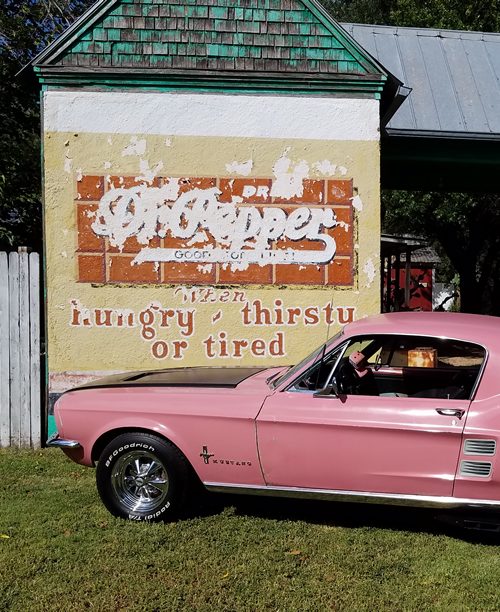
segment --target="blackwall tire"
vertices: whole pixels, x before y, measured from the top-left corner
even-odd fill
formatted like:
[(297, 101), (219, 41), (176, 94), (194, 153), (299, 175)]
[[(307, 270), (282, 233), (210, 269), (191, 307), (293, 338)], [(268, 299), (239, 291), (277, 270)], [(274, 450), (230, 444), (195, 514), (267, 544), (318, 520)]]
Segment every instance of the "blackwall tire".
[(119, 435), (104, 448), (97, 465), (96, 474), (97, 488), (102, 501), (106, 507), (114, 516), (139, 521), (159, 522), (174, 519), (184, 509), (189, 479), (189, 472), (187, 460), (174, 445), (152, 434), (138, 432)]

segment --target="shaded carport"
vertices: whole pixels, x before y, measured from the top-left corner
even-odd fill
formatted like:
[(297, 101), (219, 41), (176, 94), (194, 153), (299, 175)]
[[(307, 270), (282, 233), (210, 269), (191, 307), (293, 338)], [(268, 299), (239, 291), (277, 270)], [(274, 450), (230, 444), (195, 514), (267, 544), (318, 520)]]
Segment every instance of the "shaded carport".
[[(399, 90), (399, 102), (405, 98), (392, 116), (388, 113), (386, 122), (382, 117), (381, 134), (381, 185), (382, 189), (483, 193), (500, 193), (500, 34), (462, 31), (353, 24), (342, 24), (345, 29), (405, 86)], [(407, 240), (381, 238), (381, 287), (390, 287), (391, 268), (407, 269), (409, 256)], [(393, 309), (388, 293), (382, 295), (382, 310)], [(406, 253), (406, 265), (401, 262), (401, 251)]]
[(341, 25), (372, 55), (411, 90), (396, 112), (382, 128), (381, 155), (381, 176), (382, 188), (390, 189), (489, 192), (500, 192), (500, 34), (462, 31), (351, 24)]

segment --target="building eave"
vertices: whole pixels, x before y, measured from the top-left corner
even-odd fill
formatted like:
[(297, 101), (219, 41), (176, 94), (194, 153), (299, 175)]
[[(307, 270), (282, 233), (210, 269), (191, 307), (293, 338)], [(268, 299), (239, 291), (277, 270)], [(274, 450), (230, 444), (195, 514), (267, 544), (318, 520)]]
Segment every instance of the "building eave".
[(34, 67), (42, 85), (46, 87), (126, 88), (181, 89), (214, 90), (253, 92), (311, 93), (329, 95), (339, 94), (380, 98), (384, 89), (386, 78), (382, 75), (355, 75), (347, 74), (334, 75), (322, 73), (299, 73), (289, 74), (266, 72), (230, 71), (176, 70), (150, 69), (117, 69), (108, 70), (96, 68), (92, 70), (75, 67), (56, 67), (48, 65)]

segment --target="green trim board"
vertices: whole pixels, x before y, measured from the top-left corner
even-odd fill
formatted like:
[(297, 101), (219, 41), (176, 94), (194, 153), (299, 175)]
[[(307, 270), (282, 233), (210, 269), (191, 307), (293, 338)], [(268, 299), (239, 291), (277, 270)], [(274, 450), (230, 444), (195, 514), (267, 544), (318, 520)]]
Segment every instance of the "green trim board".
[(48, 415), (47, 420), (47, 438), (49, 439), (57, 434), (57, 427), (55, 419), (56, 418), (52, 415)]
[[(43, 84), (59, 86), (63, 84), (62, 73), (69, 74), (65, 82), (82, 86), (99, 81), (109, 86), (120, 85), (120, 79), (108, 77), (114, 71), (129, 85), (139, 86), (140, 80), (126, 73), (138, 71), (147, 76), (145, 87), (162, 80), (152, 73), (160, 71), (165, 79), (191, 88), (200, 82), (199, 75), (179, 81), (176, 74), (180, 71), (188, 75), (201, 72), (210, 75), (210, 82), (219, 78), (221, 90), (227, 87), (227, 74), (231, 72), (245, 73), (245, 80), (262, 83), (259, 74), (268, 73), (268, 82), (280, 81), (285, 77), (291, 81), (302, 80), (295, 75), (307, 75), (326, 84), (325, 76), (345, 77), (346, 86), (339, 88), (338, 83), (332, 91), (373, 92), (376, 96), (387, 81), (391, 81), (393, 90), (396, 81), (385, 68), (366, 52), (331, 17), (316, 0), (103, 0), (96, 4), (58, 39), (32, 62)], [(357, 80), (366, 81), (360, 86), (356, 85)], [(287, 89), (280, 84), (277, 90)], [(57, 76), (52, 72), (56, 67), (58, 72)], [(371, 89), (366, 79), (373, 84)]]
[(235, 93), (273, 93), (323, 95), (341, 95), (345, 97), (368, 97), (380, 99), (386, 80), (382, 75), (378, 80), (372, 77), (360, 79), (341, 77), (334, 75), (322, 75), (319, 79), (306, 74), (285, 75), (261, 73), (249, 75), (245, 73), (229, 72), (212, 75), (202, 72), (168, 74), (151, 72), (123, 73), (101, 71), (97, 72), (74, 72), (55, 69), (38, 74), (43, 88), (62, 88), (72, 86), (103, 89), (126, 88), (141, 88), (168, 91), (178, 89)]

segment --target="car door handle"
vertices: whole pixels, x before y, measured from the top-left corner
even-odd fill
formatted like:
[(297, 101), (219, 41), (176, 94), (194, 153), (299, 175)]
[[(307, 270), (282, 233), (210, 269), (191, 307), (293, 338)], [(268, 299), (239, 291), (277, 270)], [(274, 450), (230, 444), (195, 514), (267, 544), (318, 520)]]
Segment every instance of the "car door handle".
[(465, 412), (465, 410), (457, 409), (441, 409), (437, 408), (435, 411), (441, 415), (446, 416), (456, 417), (460, 419), (461, 419)]

